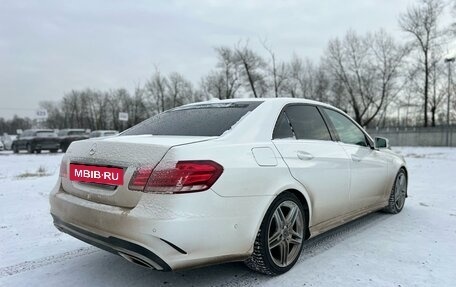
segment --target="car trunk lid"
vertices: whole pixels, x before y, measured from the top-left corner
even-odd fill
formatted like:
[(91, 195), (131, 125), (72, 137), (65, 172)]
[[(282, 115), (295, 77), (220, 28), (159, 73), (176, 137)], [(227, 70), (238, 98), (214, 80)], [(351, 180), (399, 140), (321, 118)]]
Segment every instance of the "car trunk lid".
[[(109, 184), (105, 184), (98, 182), (84, 182), (79, 180), (75, 180), (75, 174), (67, 174), (70, 175), (62, 178), (62, 187), (65, 192), (87, 200), (110, 205), (131, 208), (135, 207), (143, 194), (142, 192), (134, 191), (128, 189), (128, 184), (136, 168), (147, 166), (156, 166), (171, 147), (183, 145), (214, 139), (215, 137), (168, 136), (137, 135), (136, 136), (120, 136), (108, 138), (102, 138), (73, 142), (65, 155), (64, 162), (68, 173), (74, 172), (74, 167), (86, 166), (89, 169), (114, 171), (123, 173), (123, 182), (121, 185)], [(73, 165), (71, 170), (69, 165)], [(78, 176), (81, 176), (80, 170)]]

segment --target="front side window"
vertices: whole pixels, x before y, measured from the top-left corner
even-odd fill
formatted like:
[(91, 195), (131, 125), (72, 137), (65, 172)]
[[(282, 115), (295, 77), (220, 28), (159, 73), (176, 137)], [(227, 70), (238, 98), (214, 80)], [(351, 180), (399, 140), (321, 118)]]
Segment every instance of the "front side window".
[(367, 146), (366, 137), (364, 133), (349, 119), (345, 116), (338, 112), (330, 109), (324, 109), (324, 110), (333, 124), (336, 131), (339, 136), (341, 142), (348, 144), (352, 144), (362, 146)]
[(309, 140), (331, 140), (331, 137), (327, 127), (320, 113), (315, 106), (305, 105), (293, 105), (286, 108), (285, 112), (290, 122), (294, 132), (296, 139)]
[(222, 103), (211, 103), (185, 106), (164, 112), (146, 120), (122, 133), (121, 136), (130, 135), (141, 135), (145, 134), (158, 135), (193, 136), (219, 136), (236, 124), (241, 118), (261, 104), (263, 102), (257, 101), (238, 101), (240, 102)]

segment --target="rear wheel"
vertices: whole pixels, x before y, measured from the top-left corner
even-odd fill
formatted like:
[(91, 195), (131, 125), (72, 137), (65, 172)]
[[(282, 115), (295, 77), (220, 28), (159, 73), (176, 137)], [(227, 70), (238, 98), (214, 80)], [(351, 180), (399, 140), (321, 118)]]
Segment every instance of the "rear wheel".
[(274, 201), (269, 208), (261, 225), (254, 244), (254, 250), (252, 255), (244, 262), (248, 267), (258, 272), (270, 275), (276, 275), (284, 273), (291, 269), (298, 259), (302, 249), (302, 244), (305, 237), (305, 233), (307, 221), (304, 216), (304, 211), (301, 203), (297, 197), (290, 193), (281, 193)]
[(405, 170), (401, 169), (398, 173), (395, 180), (390, 196), (389, 201), (389, 205), (383, 211), (393, 214), (400, 213), (404, 206), (407, 193), (407, 178)]
[(42, 150), (38, 149), (34, 151), (38, 154), (42, 152), (40, 151)]
[(66, 153), (65, 152), (67, 151), (68, 147), (68, 145), (64, 144), (61, 145), (62, 152)]
[(27, 144), (26, 147), (28, 153), (32, 153), (35, 151), (31, 148), (33, 147), (29, 144)]
[(14, 153), (19, 153), (19, 147), (18, 149), (17, 145), (13, 145), (12, 148)]

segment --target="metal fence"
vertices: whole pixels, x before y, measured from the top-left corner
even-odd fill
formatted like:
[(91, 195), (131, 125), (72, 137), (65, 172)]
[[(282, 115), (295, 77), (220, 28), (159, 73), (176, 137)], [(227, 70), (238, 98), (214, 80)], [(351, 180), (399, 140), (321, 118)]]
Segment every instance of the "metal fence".
[(425, 127), (397, 127), (366, 129), (372, 137), (378, 136), (388, 138), (391, 145), (394, 146), (447, 146), (456, 147), (456, 126)]

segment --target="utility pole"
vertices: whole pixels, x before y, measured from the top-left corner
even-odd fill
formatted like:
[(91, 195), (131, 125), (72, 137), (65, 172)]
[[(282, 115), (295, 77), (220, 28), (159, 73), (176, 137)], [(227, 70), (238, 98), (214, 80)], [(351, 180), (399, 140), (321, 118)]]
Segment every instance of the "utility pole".
[(451, 79), (452, 81), (451, 72), (451, 63), (454, 62), (455, 62), (456, 57), (449, 57), (444, 59), (445, 63), (447, 63), (448, 67), (448, 86), (447, 105), (447, 133), (446, 142), (448, 147), (450, 144), (449, 140), (450, 126), (450, 108), (451, 88)]

